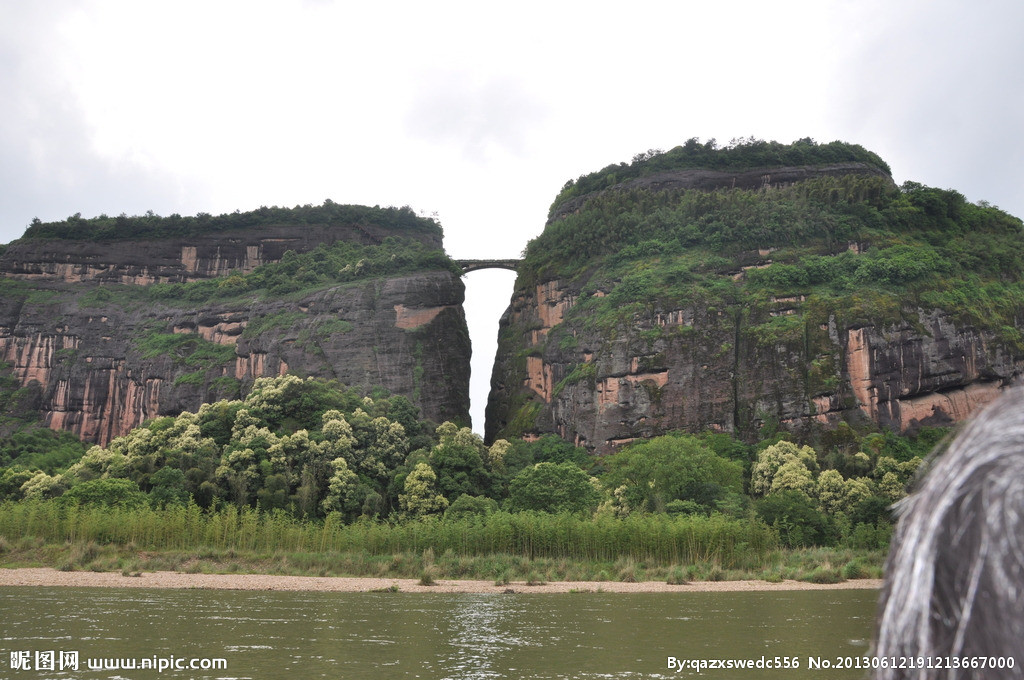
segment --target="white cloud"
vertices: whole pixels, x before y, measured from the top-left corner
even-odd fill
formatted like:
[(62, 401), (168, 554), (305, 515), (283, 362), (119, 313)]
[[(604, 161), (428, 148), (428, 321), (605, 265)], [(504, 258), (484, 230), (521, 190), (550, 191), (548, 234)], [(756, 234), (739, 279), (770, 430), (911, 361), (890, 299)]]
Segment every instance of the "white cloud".
[(439, 145), (453, 145), (462, 150), (464, 158), (471, 163), (486, 161), (509, 154), (521, 157), (526, 153), (532, 131), (545, 117), (545, 106), (534, 98), (517, 78), (497, 76), (489, 77), (481, 82), (470, 73), (454, 71), (446, 71), (435, 74), (424, 75), (419, 79), (418, 92), (407, 114), (406, 127), (412, 135)]
[[(834, 87), (830, 116), (847, 135), (884, 156), (900, 181), (908, 179), (935, 186), (958, 189), (972, 200), (988, 199), (1017, 215), (1024, 215), (1024, 200), (1019, 193), (1024, 157), (1024, 137), (1020, 133), (1020, 114), (1024, 107), (1024, 78), (1018, 66), (1024, 62), (1024, 45), (1018, 38), (1019, 27), (1024, 23), (1024, 5), (1012, 2), (916, 2), (903, 3), (871, 3), (862, 8), (877, 18), (874, 22), (859, 21), (858, 40), (849, 44), (843, 60), (853, 68)], [(860, 12), (849, 20), (864, 18)]]

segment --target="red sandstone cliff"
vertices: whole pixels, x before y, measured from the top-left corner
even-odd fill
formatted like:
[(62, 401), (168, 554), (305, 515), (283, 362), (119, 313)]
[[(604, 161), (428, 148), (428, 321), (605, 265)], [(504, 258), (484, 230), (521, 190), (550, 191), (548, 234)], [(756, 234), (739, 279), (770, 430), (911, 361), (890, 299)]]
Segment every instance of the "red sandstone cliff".
[[(763, 346), (748, 336), (747, 329), (765, 320), (743, 310), (665, 309), (641, 315), (610, 333), (588, 329), (584, 317), (569, 314), (581, 295), (570, 283), (553, 279), (514, 296), (502, 322), (503, 341), (495, 368), (488, 410), (488, 436), (536, 436), (550, 431), (602, 454), (638, 438), (651, 437), (677, 428), (697, 432), (707, 429), (752, 437), (767, 417), (777, 420), (787, 429), (801, 431), (850, 419), (864, 419), (903, 431), (922, 425), (945, 425), (962, 420), (1024, 374), (1024, 356), (1013, 354), (990, 333), (960, 327), (942, 312), (919, 312), (919, 325), (838, 327), (834, 319), (811, 330), (813, 337)], [(778, 299), (771, 314), (801, 313), (800, 299)]]
[[(158, 282), (176, 282), (247, 272), (264, 263), (279, 260), (287, 250), (303, 252), (343, 238), (373, 245), (389, 233), (364, 226), (349, 228), (278, 227), (204, 237), (102, 242), (30, 239), (12, 244), (0, 260), (0, 272), (9, 283), (0, 296), (0, 357), (22, 386), (33, 389), (40, 416), (50, 428), (70, 430), (84, 439), (102, 444), (153, 417), (197, 409), (202, 402), (243, 394), (257, 377), (292, 373), (332, 378), (350, 386), (379, 386), (412, 399), (427, 419), (468, 419), (469, 340), (462, 308), (464, 285), (449, 271), (432, 271), (320, 288), (275, 299), (249, 295), (214, 303), (154, 302), (130, 294), (135, 286)], [(176, 349), (165, 353), (154, 352), (157, 341)], [(194, 342), (174, 343), (175, 336), (194, 338)]]

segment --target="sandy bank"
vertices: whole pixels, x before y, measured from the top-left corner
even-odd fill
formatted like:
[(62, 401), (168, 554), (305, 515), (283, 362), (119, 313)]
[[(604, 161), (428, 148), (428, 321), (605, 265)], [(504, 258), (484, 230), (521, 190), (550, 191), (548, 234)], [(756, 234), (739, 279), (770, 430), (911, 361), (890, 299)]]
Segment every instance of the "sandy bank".
[(530, 586), (522, 582), (513, 582), (506, 586), (496, 586), (493, 582), (465, 580), (438, 580), (435, 586), (421, 586), (416, 579), (362, 578), (242, 574), (191, 574), (176, 572), (145, 572), (138, 576), (125, 576), (118, 572), (60, 571), (50, 568), (22, 568), (18, 569), (0, 569), (0, 586), (49, 586), (259, 590), (361, 592), (397, 587), (402, 592), (463, 593), (503, 593), (509, 590), (519, 593), (565, 593), (571, 591), (597, 591), (623, 593), (646, 592), (708, 592), (861, 589), (878, 589), (882, 585), (879, 579), (850, 580), (839, 584), (817, 584), (794, 581), (771, 583), (763, 581), (738, 581), (694, 582), (687, 585), (671, 585), (658, 581), (633, 583), (613, 582), (555, 582)]

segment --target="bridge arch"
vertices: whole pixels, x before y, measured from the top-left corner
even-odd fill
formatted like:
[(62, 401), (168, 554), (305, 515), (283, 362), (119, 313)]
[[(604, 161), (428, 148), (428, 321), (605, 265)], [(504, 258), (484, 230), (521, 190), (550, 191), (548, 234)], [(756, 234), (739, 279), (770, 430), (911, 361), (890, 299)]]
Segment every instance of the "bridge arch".
[(522, 261), (519, 259), (510, 259), (472, 260), (467, 259), (463, 260), (454, 260), (462, 269), (464, 273), (468, 273), (483, 269), (504, 269), (513, 271), (517, 271), (518, 264)]

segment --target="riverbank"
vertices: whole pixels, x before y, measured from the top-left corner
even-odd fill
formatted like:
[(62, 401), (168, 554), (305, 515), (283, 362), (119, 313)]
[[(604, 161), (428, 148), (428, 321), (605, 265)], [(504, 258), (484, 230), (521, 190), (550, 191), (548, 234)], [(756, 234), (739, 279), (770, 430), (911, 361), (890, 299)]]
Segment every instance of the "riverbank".
[[(24, 538), (12, 543), (0, 537), (0, 573), (28, 569), (47, 569), (73, 579), (88, 578), (87, 574), (108, 574), (103, 578), (127, 579), (117, 585), (133, 585), (133, 580), (165, 572), (177, 578), (208, 576), (223, 578), (318, 578), (340, 584), (336, 579), (355, 579), (352, 591), (387, 588), (396, 583), (407, 592), (420, 583), (478, 582), (488, 585), (487, 589), (474, 588), (473, 592), (501, 592), (508, 587), (539, 588), (538, 584), (570, 584), (556, 588), (598, 590), (635, 589), (637, 584), (662, 583), (669, 589), (685, 583), (762, 583), (769, 589), (788, 582), (799, 582), (808, 586), (832, 585), (881, 579), (884, 556), (881, 552), (855, 551), (839, 548), (823, 548), (771, 551), (761, 559), (744, 564), (723, 565), (710, 561), (669, 564), (623, 557), (610, 561), (556, 559), (515, 555), (462, 555), (449, 551), (437, 555), (431, 550), (378, 555), (365, 552), (262, 552), (207, 548), (192, 550), (141, 550), (135, 546), (100, 544), (93, 541), (50, 543), (38, 538)], [(194, 587), (195, 580), (170, 587)]]
[(434, 585), (423, 585), (416, 579), (404, 579), (243, 574), (193, 574), (167, 571), (147, 572), (127, 576), (118, 572), (62, 571), (50, 568), (0, 569), (0, 586), (42, 586), (254, 590), (348, 592), (516, 593), (550, 593), (595, 592), (624, 593), (650, 592), (661, 593), (862, 589), (877, 589), (881, 587), (881, 579), (857, 579), (834, 584), (822, 584), (791, 580), (772, 582), (753, 580), (721, 581), (696, 581), (678, 585), (672, 585), (662, 581), (621, 582), (617, 581), (561, 581), (529, 584), (514, 581), (504, 585), (478, 580), (436, 580)]

